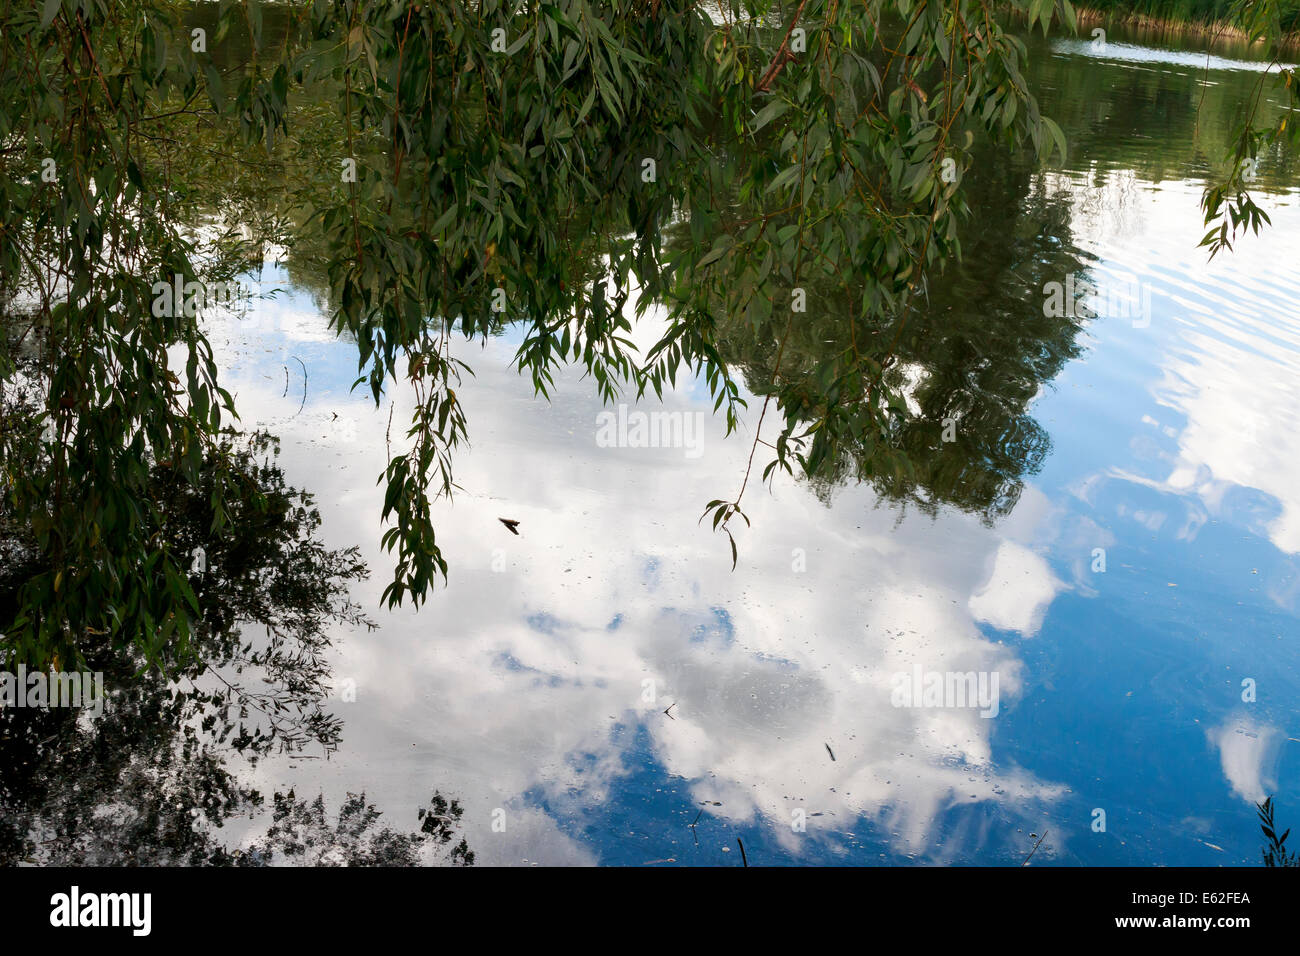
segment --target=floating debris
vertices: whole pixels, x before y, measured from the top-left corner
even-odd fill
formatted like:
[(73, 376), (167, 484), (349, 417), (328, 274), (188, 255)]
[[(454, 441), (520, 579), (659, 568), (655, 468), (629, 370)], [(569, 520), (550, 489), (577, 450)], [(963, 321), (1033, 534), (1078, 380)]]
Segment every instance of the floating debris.
[[(1022, 867), (1029, 865), (1030, 860), (1039, 847), (1042, 843), (1046, 836), (1048, 831), (1046, 829), (1043, 835), (1039, 837), (1038, 841), (1023, 862)], [(1031, 833), (1029, 838), (1033, 838), (1035, 834)]]

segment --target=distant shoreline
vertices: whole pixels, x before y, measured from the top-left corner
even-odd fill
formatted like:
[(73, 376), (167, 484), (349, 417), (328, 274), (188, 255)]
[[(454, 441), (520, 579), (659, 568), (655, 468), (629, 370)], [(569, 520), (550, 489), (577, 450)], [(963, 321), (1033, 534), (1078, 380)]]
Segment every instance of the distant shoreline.
[[(1078, 24), (1118, 24), (1166, 36), (1198, 36), (1247, 42), (1247, 34), (1230, 20), (1200, 20), (1130, 11), (1106, 10), (1075, 4)], [(1285, 49), (1300, 49), (1300, 32), (1293, 31), (1284, 34), (1280, 46)], [(1263, 41), (1255, 41), (1251, 46), (1262, 45)]]

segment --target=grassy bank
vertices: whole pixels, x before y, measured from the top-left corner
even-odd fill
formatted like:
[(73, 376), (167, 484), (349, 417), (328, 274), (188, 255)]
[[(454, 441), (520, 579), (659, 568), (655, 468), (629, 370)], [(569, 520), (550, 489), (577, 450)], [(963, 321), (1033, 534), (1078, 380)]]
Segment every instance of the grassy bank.
[[(1209, 25), (1229, 22), (1233, 19), (1232, 12), (1236, 4), (1233, 0), (1094, 0), (1085, 5), (1095, 11), (1122, 18), (1127, 17), (1164, 23)], [(1295, 0), (1285, 0), (1279, 5), (1283, 29), (1293, 33), (1300, 25), (1300, 3)]]
[[(1120, 25), (1142, 35), (1141, 39), (1166, 40), (1201, 38), (1247, 42), (1247, 35), (1232, 18), (1235, 0), (1092, 0), (1087, 3), (1075, 5), (1080, 25)], [(1282, 45), (1285, 49), (1300, 49), (1300, 0), (1284, 0), (1280, 7), (1280, 22), (1284, 37)]]

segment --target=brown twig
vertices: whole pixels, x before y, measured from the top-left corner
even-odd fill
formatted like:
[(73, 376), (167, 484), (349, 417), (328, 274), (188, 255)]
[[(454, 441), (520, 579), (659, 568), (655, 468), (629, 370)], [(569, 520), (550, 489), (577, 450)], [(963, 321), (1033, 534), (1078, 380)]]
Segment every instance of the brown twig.
[(1022, 863), (1022, 867), (1028, 866), (1030, 860), (1039, 847), (1042, 843), (1046, 836), (1048, 831), (1044, 829), (1044, 832), (1028, 855)]
[(754, 92), (767, 92), (774, 81), (786, 64), (796, 58), (789, 48), (789, 38), (805, 7), (807, 0), (802, 0), (787, 30), (780, 46), (756, 87)]

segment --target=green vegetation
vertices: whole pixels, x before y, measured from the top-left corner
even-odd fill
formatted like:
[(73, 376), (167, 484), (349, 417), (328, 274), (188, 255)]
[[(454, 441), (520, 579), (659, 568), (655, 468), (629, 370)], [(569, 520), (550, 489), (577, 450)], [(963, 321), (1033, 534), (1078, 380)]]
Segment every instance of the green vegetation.
[(1271, 795), (1257, 806), (1261, 831), (1266, 842), (1261, 852), (1265, 867), (1300, 867), (1300, 856), (1287, 850), (1285, 844), (1290, 832), (1289, 828), (1279, 836), (1276, 831), (1275, 809)]
[[(387, 383), (403, 377), (418, 396), (404, 450), (385, 465), (384, 544), (396, 556), (388, 600), (420, 602), (446, 568), (431, 519), (431, 498), (453, 492), (452, 454), (468, 435), (455, 387), (467, 368), (454, 346), (520, 321), (529, 330), (517, 362), (543, 394), (558, 362), (584, 364), (602, 397), (659, 391), (684, 366), (703, 376), (733, 426), (740, 394), (715, 345), (720, 326), (783, 314), (793, 328), (792, 291), (819, 278), (836, 282), (861, 317), (888, 328), (931, 271), (956, 254), (963, 201), (958, 173), (967, 166), (975, 130), (1046, 151), (1063, 137), (1039, 112), (1020, 72), (1025, 50), (982, 3), (732, 3), (714, 24), (695, 2), (421, 3), (222, 3), (210, 33), (195, 33), (180, 4), (53, 0), (30, 9), (7, 7), (0, 41), (4, 320), (7, 348), (0, 350), (2, 525), (24, 536), (34, 565), (3, 628), (10, 658), (44, 666), (80, 660), (88, 635), (110, 635), (162, 669), (190, 655), (201, 609), (184, 551), (149, 488), (156, 467), (208, 495), (213, 534), (228, 534), (238, 483), (216, 437), (236, 413), (194, 315), (156, 307), (156, 282), (215, 283), (237, 275), (253, 249), (274, 240), (312, 251), (327, 273), (326, 303), (335, 328), (357, 340), (361, 383), (379, 400)], [(817, 371), (830, 396), (812, 420), (790, 385), (781, 384), (772, 399), (787, 421), (772, 468), (814, 464), (799, 454), (802, 435), (882, 443), (901, 400), (883, 380), (895, 334), (853, 344)], [(670, 309), (669, 331), (644, 362), (630, 353), (622, 307), (635, 283)], [(264, 216), (246, 216), (262, 165), (290, 182)], [(1072, 8), (1036, 0), (1025, 6), (1043, 24)], [(721, 526), (740, 509), (744, 487), (714, 515)], [(199, 206), (222, 210), (202, 232), (191, 228)], [(243, 30), (247, 55), (235, 59), (222, 45)]]
[[(327, 661), (332, 626), (368, 624), (346, 591), (367, 573), (353, 549), (329, 550), (319, 540), (320, 518), (309, 495), (287, 486), (276, 460), (279, 445), (268, 435), (258, 434), (245, 439), (220, 438), (217, 453), (205, 460), (196, 489), (159, 464), (151, 472), (147, 499), (159, 508), (171, 550), (203, 549), (204, 567), (191, 576), (201, 615), (191, 621), (191, 654), (182, 659), (175, 648), (163, 648), (165, 675), (149, 664), (138, 648), (109, 634), (87, 634), (79, 648), (88, 669), (103, 673), (108, 705), (98, 717), (87, 719), (75, 708), (0, 707), (0, 762), (13, 771), (0, 777), (0, 866), (25, 860), (69, 864), (97, 861), (182, 864), (230, 862), (211, 832), (231, 819), (260, 809), (262, 794), (239, 784), (226, 759), (233, 752), (252, 762), (272, 752), (337, 747), (341, 723), (328, 707), (333, 688)], [(41, 570), (41, 553), (20, 540), (19, 559), (0, 566), (0, 612), (12, 617), (22, 585)], [(238, 491), (226, 500), (231, 520), (222, 534), (212, 532), (211, 492), (219, 463)]]
[[(432, 519), (432, 500), (455, 492), (454, 453), (469, 437), (458, 393), (467, 346), (516, 322), (526, 331), (516, 364), (543, 395), (560, 363), (582, 365), (602, 399), (658, 393), (682, 371), (701, 376), (733, 429), (742, 398), (720, 345), (755, 337), (749, 386), (782, 426), (768, 463), (737, 476), (738, 486), (705, 509), (720, 531), (742, 512), (752, 476), (853, 474), (900, 490), (910, 486), (930, 425), (910, 423), (901, 372), (939, 272), (960, 255), (968, 198), (964, 177), (979, 149), (1024, 147), (1036, 158), (1067, 147), (1059, 126), (1042, 116), (1022, 73), (1027, 50), (984, 1), (732, 0), (711, 20), (696, 0), (413, 2), (178, 3), (50, 0), (5, 8), (0, 50), (0, 547), (28, 570), (0, 619), (9, 661), (73, 666), (102, 636), (162, 671), (188, 665), (205, 615), (189, 541), (177, 536), (155, 475), (203, 497), (210, 535), (237, 538), (249, 492), (221, 435), (238, 415), (187, 293), (167, 305), (159, 289), (207, 289), (236, 278), (274, 242), (311, 275), (335, 330), (358, 345), (358, 384), (378, 401), (396, 380), (413, 388), (416, 408), (384, 471), (383, 545), (394, 556), (387, 601), (421, 603), (447, 568)], [(1207, 243), (1216, 252), (1265, 218), (1250, 196), (1245, 161), (1296, 129), (1264, 124), (1258, 96), (1226, 148), (1230, 172), (1206, 193)], [(667, 333), (644, 357), (631, 350), (624, 307), (637, 287), (639, 308), (667, 307)], [(1008, 461), (988, 447), (959, 449), (986, 462), (986, 483), (968, 505), (1005, 508), (1016, 492)], [(1032, 431), (1013, 425), (1030, 392), (1013, 396), (987, 425), (1011, 456), (1042, 456)], [(830, 309), (846, 319), (836, 350), (799, 360), (799, 342)], [(1015, 5), (1035, 26), (1076, 25), (1067, 0), (1024, 0)], [(1242, 12), (1250, 32), (1277, 40), (1281, 8), (1261, 1)], [(940, 411), (957, 393), (936, 383), (926, 411)]]
[[(1243, 4), (1240, 0), (1092, 0), (1080, 6), (1081, 12), (1098, 13), (1120, 20), (1140, 18), (1172, 25), (1183, 24), (1216, 25), (1220, 27), (1230, 27), (1238, 21)], [(1279, 29), (1287, 34), (1300, 30), (1300, 3), (1295, 0), (1282, 0), (1276, 6)]]

